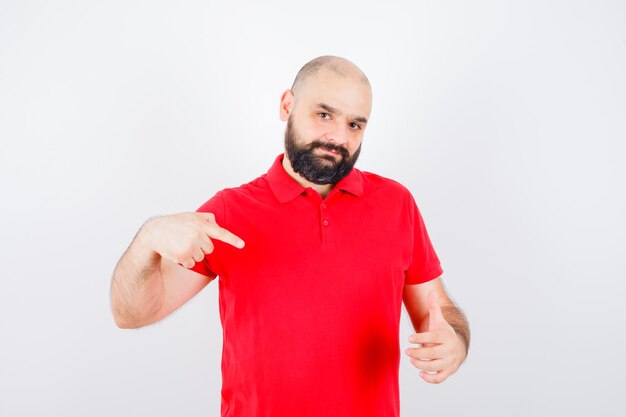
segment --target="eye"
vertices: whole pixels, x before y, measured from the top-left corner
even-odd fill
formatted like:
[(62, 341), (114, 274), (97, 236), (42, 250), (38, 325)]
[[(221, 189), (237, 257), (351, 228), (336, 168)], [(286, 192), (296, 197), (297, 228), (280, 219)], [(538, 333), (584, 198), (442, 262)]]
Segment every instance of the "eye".
[(355, 126), (356, 129), (361, 129), (361, 126), (357, 123), (351, 123), (351, 127), (352, 125)]
[(329, 116), (329, 117), (331, 116), (327, 113), (323, 112), (317, 114), (324, 119), (323, 115)]

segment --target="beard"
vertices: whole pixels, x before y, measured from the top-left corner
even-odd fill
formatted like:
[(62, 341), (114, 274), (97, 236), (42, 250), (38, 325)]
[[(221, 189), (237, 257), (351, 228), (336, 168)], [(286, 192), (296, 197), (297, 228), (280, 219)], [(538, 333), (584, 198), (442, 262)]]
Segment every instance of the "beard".
[[(361, 144), (351, 157), (348, 150), (342, 146), (315, 140), (307, 144), (301, 145), (302, 141), (295, 131), (292, 121), (291, 115), (287, 122), (287, 126), (285, 132), (285, 150), (294, 171), (309, 181), (313, 183), (321, 185), (326, 184), (335, 184), (349, 174), (357, 160), (361, 149)], [(326, 154), (318, 155), (315, 151), (316, 147), (337, 152), (336, 156)]]

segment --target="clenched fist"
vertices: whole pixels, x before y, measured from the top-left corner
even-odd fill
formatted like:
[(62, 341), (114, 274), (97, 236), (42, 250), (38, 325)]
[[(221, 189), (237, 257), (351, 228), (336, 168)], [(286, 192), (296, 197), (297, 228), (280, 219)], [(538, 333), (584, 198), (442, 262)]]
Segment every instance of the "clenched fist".
[(152, 218), (144, 224), (146, 245), (166, 259), (180, 264), (186, 268), (192, 268), (195, 263), (203, 260), (206, 254), (213, 252), (214, 246), (211, 239), (216, 239), (232, 245), (238, 248), (243, 248), (245, 243), (242, 239), (217, 224), (213, 213), (195, 212), (185, 212)]

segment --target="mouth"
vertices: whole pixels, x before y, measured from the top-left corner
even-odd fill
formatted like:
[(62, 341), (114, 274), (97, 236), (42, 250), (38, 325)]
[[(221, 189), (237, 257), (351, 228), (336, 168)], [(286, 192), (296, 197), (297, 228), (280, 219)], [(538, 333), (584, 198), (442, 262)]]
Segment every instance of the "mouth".
[(321, 147), (318, 148), (322, 151), (322, 153), (329, 155), (335, 156), (339, 155), (339, 152), (332, 150), (331, 150)]

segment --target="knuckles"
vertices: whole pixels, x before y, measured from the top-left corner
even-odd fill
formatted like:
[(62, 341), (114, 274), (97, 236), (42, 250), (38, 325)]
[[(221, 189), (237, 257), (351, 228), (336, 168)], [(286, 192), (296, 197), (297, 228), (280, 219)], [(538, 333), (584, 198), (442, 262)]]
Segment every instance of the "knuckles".
[(191, 268), (195, 265), (195, 261), (193, 259), (189, 260), (187, 259), (185, 260), (178, 263), (180, 263), (186, 268)]
[(207, 227), (213, 229), (215, 225), (215, 215), (212, 213), (203, 213), (205, 216), (201, 216), (196, 212), (192, 213), (183, 213), (160, 217), (152, 221), (155, 226), (149, 229), (154, 231), (152, 234), (156, 241), (155, 245), (157, 252), (166, 258), (188, 268), (194, 267), (195, 263), (203, 260), (206, 254), (214, 252), (214, 246), (211, 239), (207, 234)]

